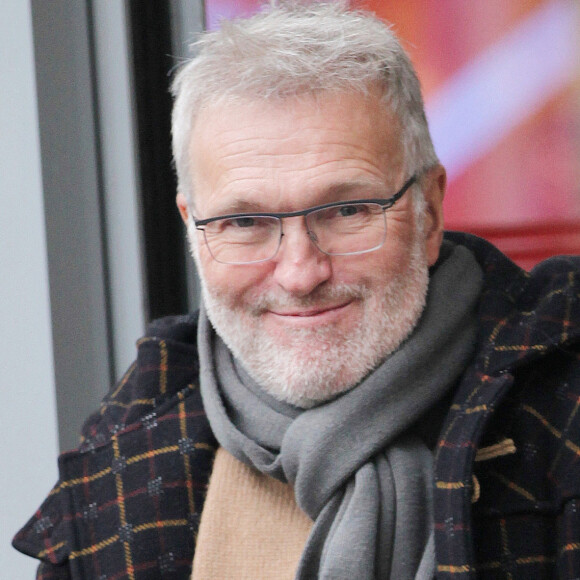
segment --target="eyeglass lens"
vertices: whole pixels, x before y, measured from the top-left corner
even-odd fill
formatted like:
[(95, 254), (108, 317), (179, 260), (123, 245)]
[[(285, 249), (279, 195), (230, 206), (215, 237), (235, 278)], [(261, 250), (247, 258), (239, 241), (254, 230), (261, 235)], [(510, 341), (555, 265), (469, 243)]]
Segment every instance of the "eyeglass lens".
[[(334, 206), (313, 211), (305, 215), (306, 223), (311, 239), (321, 252), (332, 255), (346, 255), (367, 252), (381, 247), (386, 237), (386, 221), (383, 209), (379, 204), (369, 203)], [(208, 248), (215, 260), (222, 263), (235, 264), (251, 263), (269, 260), (275, 256), (281, 242), (282, 230), (282, 222), (280, 218), (263, 216), (245, 216), (218, 220), (205, 225), (204, 233)]]
[(306, 215), (306, 222), (309, 230), (315, 234), (314, 242), (322, 252), (333, 255), (345, 255), (368, 251), (378, 248), (383, 244), (386, 233), (386, 223), (384, 211), (380, 205), (368, 203), (363, 204), (341, 205), (314, 211)]

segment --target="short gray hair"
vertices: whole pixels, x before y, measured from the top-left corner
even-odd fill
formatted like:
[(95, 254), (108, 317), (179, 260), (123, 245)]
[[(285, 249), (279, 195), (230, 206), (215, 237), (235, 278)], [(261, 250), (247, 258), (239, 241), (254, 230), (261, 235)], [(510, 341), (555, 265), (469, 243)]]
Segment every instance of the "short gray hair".
[(365, 94), (378, 84), (386, 107), (396, 115), (401, 127), (401, 136), (405, 154), (405, 170), (415, 172), (429, 169), (438, 163), (429, 132), (419, 82), (410, 60), (390, 26), (369, 12), (350, 9), (346, 1), (327, 2), (271, 1), (257, 14), (249, 18), (222, 22), (221, 30), (204, 33), (194, 46), (198, 55), (181, 67), (172, 85), (172, 92), (175, 98), (172, 121), (173, 153), (178, 179), (178, 188), (191, 202), (193, 195), (190, 171), (190, 149), (191, 133), (201, 106), (209, 103), (226, 102), (240, 98), (272, 100), (332, 92), (359, 92)]

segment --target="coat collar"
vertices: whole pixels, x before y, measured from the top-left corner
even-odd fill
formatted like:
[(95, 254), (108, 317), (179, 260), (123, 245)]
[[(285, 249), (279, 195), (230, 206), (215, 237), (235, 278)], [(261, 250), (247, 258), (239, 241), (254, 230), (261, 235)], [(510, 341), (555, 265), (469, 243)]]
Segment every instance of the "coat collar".
[(555, 349), (567, 349), (580, 339), (580, 298), (579, 287), (580, 257), (556, 257), (539, 264), (530, 272), (524, 271), (488, 242), (468, 234), (448, 232), (445, 238), (465, 246), (473, 252), (484, 272), (484, 281), (479, 308), (478, 360), (482, 366), (482, 372), (490, 376), (510, 372)]

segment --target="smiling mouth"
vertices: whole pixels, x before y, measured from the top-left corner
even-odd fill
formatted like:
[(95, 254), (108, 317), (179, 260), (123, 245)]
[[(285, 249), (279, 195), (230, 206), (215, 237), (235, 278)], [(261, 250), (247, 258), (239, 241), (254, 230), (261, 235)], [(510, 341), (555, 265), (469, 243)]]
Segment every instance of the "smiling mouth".
[(277, 316), (291, 318), (310, 318), (324, 315), (325, 314), (338, 312), (352, 303), (352, 300), (335, 305), (315, 308), (311, 308), (303, 310), (285, 311), (270, 310), (271, 313)]

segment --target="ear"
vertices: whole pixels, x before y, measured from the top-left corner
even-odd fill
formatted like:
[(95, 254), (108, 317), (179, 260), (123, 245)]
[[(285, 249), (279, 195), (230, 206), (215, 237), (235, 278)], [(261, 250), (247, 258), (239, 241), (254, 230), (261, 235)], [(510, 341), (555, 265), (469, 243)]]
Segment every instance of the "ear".
[(176, 197), (176, 203), (180, 213), (182, 219), (186, 226), (188, 225), (189, 217), (189, 211), (186, 197), (183, 193), (179, 192)]
[(437, 165), (428, 172), (424, 178), (424, 194), (427, 205), (427, 209), (425, 228), (425, 242), (428, 261), (430, 267), (437, 261), (441, 244), (443, 239), (444, 226), (443, 205), (443, 200), (446, 188), (446, 172), (443, 166)]

